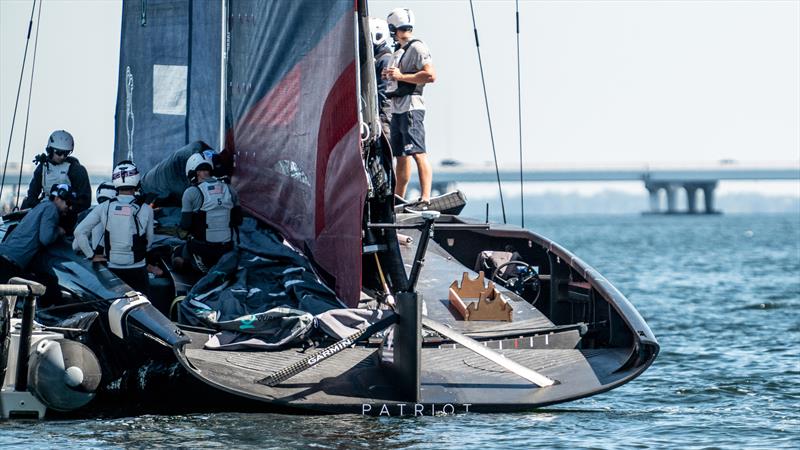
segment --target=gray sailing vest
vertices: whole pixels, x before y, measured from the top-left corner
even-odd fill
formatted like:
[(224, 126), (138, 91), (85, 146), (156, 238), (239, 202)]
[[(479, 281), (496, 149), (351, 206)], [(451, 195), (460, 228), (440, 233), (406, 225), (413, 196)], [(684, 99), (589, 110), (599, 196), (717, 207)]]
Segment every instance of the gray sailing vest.
[[(223, 243), (230, 242), (232, 237), (231, 222), (231, 210), (234, 206), (229, 187), (224, 183), (216, 179), (212, 179), (203, 182), (197, 186), (203, 197), (203, 203), (200, 210), (204, 214), (200, 214), (200, 231), (206, 236), (195, 236), (205, 241), (212, 243)], [(201, 227), (204, 223), (205, 227)]]
[[(411, 95), (422, 95), (425, 84), (417, 84), (394, 80), (390, 80), (387, 85), (385, 96), (389, 98), (401, 97)], [(403, 60), (407, 53), (409, 48), (416, 42), (422, 42), (418, 39), (413, 39), (395, 53), (394, 52), (390, 65), (399, 68), (402, 73), (416, 73), (416, 70), (403, 64)]]
[(140, 262), (145, 258), (147, 243), (146, 228), (139, 223), (138, 214), (141, 208), (135, 203), (124, 203), (112, 198), (108, 203), (104, 236), (105, 240), (105, 254), (110, 264), (125, 266)]
[(57, 165), (49, 162), (44, 169), (44, 177), (42, 185), (43, 191), (47, 195), (49, 194), (49, 190), (53, 184), (71, 184), (68, 174), (70, 167), (70, 162), (65, 161)]

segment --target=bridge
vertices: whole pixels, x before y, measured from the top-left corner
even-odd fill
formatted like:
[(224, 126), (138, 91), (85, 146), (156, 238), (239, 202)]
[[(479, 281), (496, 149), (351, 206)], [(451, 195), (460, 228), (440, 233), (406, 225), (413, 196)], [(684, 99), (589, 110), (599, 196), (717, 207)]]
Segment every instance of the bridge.
[[(696, 163), (681, 165), (632, 164), (584, 166), (577, 165), (569, 167), (565, 164), (544, 164), (523, 166), (522, 175), (524, 182), (592, 182), (615, 181), (641, 181), (649, 193), (650, 203), (649, 213), (656, 214), (699, 213), (698, 192), (703, 192), (703, 213), (710, 214), (717, 213), (714, 206), (715, 190), (721, 180), (800, 180), (800, 161), (761, 163), (741, 163), (733, 161), (721, 161), (714, 163)], [(448, 192), (458, 183), (486, 182), (496, 182), (494, 163), (469, 164), (451, 160), (446, 160), (434, 169), (433, 190), (441, 193)], [(502, 165), (499, 172), (502, 183), (518, 183), (520, 178), (519, 166)], [(3, 191), (5, 197), (15, 192), (19, 168), (18, 163), (10, 162), (6, 182), (7, 189)], [(88, 166), (91, 184), (95, 185), (107, 180), (111, 168)], [(687, 211), (677, 210), (677, 196), (684, 191), (687, 199)], [(23, 197), (31, 175), (30, 167), (22, 175)], [(666, 202), (665, 209), (661, 200), (661, 191), (665, 192)], [(416, 177), (412, 177), (412, 185), (417, 185)]]
[[(682, 165), (657, 165), (639, 164), (592, 166), (571, 166), (547, 164), (523, 166), (522, 175), (523, 182), (592, 182), (615, 181), (641, 181), (649, 193), (651, 214), (699, 213), (697, 198), (699, 192), (703, 192), (704, 213), (711, 214), (717, 213), (714, 206), (714, 192), (720, 180), (800, 180), (800, 161), (764, 163), (742, 163), (724, 160), (716, 163), (697, 163)], [(468, 164), (447, 159), (434, 169), (434, 190), (447, 193), (456, 183), (483, 182), (496, 182), (497, 178), (494, 163)], [(519, 166), (512, 168), (507, 164), (499, 169), (501, 182), (519, 183), (520, 178)], [(687, 211), (677, 211), (677, 194), (685, 190), (687, 201)], [(666, 209), (662, 208), (660, 191), (665, 191)]]

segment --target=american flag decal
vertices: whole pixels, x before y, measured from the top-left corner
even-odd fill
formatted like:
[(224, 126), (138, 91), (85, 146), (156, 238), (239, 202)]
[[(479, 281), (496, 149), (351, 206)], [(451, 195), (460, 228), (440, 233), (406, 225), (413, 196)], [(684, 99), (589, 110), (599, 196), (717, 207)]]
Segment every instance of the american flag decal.
[(118, 205), (114, 207), (114, 211), (113, 213), (114, 215), (123, 216), (131, 216), (132, 209), (130, 206), (122, 205)]
[(207, 190), (209, 194), (222, 194), (223, 190), (223, 186), (219, 183), (215, 183), (207, 186)]

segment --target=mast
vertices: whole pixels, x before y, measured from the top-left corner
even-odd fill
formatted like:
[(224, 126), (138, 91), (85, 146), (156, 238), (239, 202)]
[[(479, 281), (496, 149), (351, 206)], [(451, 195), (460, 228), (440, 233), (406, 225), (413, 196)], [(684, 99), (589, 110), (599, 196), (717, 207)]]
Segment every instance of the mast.
[(221, 19), (220, 68), (220, 87), (219, 92), (220, 98), (219, 121), (218, 151), (222, 151), (225, 147), (225, 138), (226, 128), (225, 124), (226, 110), (227, 86), (227, 57), (229, 40), (228, 27), (228, 0), (220, 0), (221, 4)]
[(375, 77), (375, 62), (369, 28), (369, 14), (365, 0), (358, 3), (355, 13), (355, 32), (356, 62), (358, 69), (357, 87), (360, 96), (357, 100), (359, 104), (359, 116), (362, 140), (366, 144), (377, 140), (381, 131), (378, 109), (377, 92), (377, 81)]

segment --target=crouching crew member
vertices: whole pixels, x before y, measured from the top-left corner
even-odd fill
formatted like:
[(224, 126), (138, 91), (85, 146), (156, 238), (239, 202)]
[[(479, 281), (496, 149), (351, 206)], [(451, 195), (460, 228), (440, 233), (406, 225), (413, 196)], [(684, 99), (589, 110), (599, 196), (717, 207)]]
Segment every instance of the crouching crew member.
[[(59, 226), (59, 220), (61, 216), (65, 215), (77, 197), (68, 184), (58, 184), (51, 187), (48, 198), (40, 202), (31, 210), (25, 216), (0, 245), (0, 283), (7, 283), (10, 278), (21, 276), (26, 276), (31, 269), (32, 262), (39, 251), (51, 245), (64, 233), (64, 229)], [(57, 283), (35, 277), (46, 284), (47, 290), (45, 296), (57, 299), (59, 294)]]
[[(75, 229), (75, 239), (84, 255), (96, 262), (107, 262), (108, 268), (135, 290), (147, 295), (149, 288), (148, 274), (146, 267), (146, 251), (153, 241), (154, 216), (152, 208), (146, 204), (140, 204), (136, 200), (135, 193), (141, 178), (136, 166), (131, 161), (122, 161), (113, 169), (112, 182), (116, 189), (117, 194), (116, 198), (110, 199), (95, 207)], [(98, 224), (102, 224), (103, 238), (100, 245), (92, 247), (92, 232)]]
[(180, 228), (181, 237), (187, 239), (187, 243), (180, 248), (172, 262), (176, 268), (185, 270), (191, 267), (204, 273), (217, 263), (222, 255), (233, 249), (233, 238), (237, 228), (241, 224), (242, 216), (236, 191), (227, 184), (212, 176), (214, 169), (213, 160), (215, 153), (207, 149), (205, 152), (193, 154), (186, 162), (186, 173), (192, 185), (183, 192)]
[(63, 130), (57, 130), (50, 135), (46, 149), (46, 154), (38, 155), (34, 161), (37, 165), (30, 182), (27, 195), (22, 204), (23, 209), (35, 207), (47, 193), (43, 190), (55, 184), (69, 184), (72, 191), (77, 197), (70, 211), (73, 216), (71, 225), (74, 226), (77, 214), (87, 209), (91, 203), (91, 187), (87, 171), (76, 158), (70, 156), (74, 149), (74, 141), (71, 134)]

